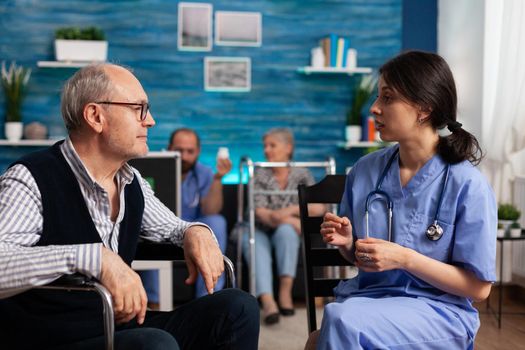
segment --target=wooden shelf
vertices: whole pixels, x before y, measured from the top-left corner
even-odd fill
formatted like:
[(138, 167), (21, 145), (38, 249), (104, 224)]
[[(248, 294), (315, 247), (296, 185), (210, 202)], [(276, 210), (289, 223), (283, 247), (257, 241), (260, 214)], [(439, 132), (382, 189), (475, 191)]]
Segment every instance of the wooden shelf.
[(36, 66), (43, 68), (80, 68), (92, 63), (94, 62), (82, 62), (60, 61), (38, 61)]
[(0, 139), (0, 146), (50, 146), (60, 140), (58, 139), (54, 139), (34, 140), (30, 140), (24, 139), (17, 141), (11, 141), (4, 139)]
[(337, 144), (338, 147), (343, 148), (347, 150), (353, 148), (360, 148), (379, 147), (385, 147), (391, 144), (387, 142), (375, 141), (365, 141), (355, 142), (343, 141), (338, 143)]
[(297, 68), (297, 72), (308, 75), (311, 74), (346, 74), (350, 75), (357, 74), (368, 74), (372, 72), (372, 68), (368, 67), (357, 67), (352, 69), (346, 68), (324, 67), (320, 68), (308, 66)]

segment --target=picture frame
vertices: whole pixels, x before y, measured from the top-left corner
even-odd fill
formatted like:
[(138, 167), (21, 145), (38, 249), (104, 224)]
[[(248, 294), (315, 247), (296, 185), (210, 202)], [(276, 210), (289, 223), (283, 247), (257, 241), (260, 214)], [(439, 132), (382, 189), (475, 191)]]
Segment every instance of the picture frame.
[(211, 4), (207, 3), (196, 3), (180, 2), (178, 5), (178, 27), (177, 44), (178, 50), (185, 51), (211, 51), (212, 47), (212, 16), (213, 8)]
[(227, 92), (247, 92), (251, 91), (251, 59), (248, 57), (213, 57), (209, 56), (204, 58), (204, 86), (206, 91)]
[(262, 44), (262, 16), (260, 12), (244, 12), (222, 11), (215, 11), (215, 44), (221, 46), (247, 46), (260, 47)]

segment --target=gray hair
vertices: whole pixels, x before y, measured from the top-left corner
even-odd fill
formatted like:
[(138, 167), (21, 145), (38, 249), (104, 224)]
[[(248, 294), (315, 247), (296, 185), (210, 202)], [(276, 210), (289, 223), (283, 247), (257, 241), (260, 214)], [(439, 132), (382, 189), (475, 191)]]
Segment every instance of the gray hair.
[(77, 71), (65, 84), (62, 91), (61, 104), (61, 111), (64, 122), (68, 132), (76, 131), (81, 128), (83, 117), (83, 111), (86, 104), (94, 102), (107, 97), (111, 90), (112, 86), (111, 80), (103, 68), (108, 64), (91, 64)]
[(291, 159), (293, 155), (294, 145), (294, 137), (292, 132), (291, 129), (283, 127), (274, 127), (276, 128), (272, 128), (265, 133), (263, 137), (263, 141), (267, 136), (272, 136), (276, 138), (281, 142), (292, 146), (292, 152), (290, 155), (290, 159)]

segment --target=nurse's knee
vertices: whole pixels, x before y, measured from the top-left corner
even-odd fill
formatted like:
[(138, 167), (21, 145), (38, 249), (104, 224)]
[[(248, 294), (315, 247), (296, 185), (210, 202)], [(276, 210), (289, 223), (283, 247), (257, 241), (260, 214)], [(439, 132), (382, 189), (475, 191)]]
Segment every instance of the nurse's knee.
[(367, 316), (360, 313), (357, 313), (352, 310), (348, 310), (339, 303), (334, 302), (326, 305), (323, 312), (323, 327), (330, 327), (336, 329), (346, 329), (353, 328), (355, 329), (360, 328), (360, 323), (359, 319)]

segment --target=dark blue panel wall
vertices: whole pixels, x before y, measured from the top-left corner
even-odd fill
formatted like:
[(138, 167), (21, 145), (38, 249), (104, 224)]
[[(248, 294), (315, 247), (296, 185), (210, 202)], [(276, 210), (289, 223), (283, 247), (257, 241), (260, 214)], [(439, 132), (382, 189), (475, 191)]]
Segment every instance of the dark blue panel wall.
[(433, 52), (437, 52), (437, 0), (403, 0), (403, 23), (402, 44), (403, 50), (415, 49)]
[[(328, 154), (336, 157), (339, 169), (343, 169), (360, 155), (359, 151), (341, 151), (335, 144), (343, 139), (344, 117), (350, 105), (351, 87), (355, 82), (356, 77), (317, 75), (306, 76), (297, 73), (296, 69), (309, 63), (309, 50), (318, 44), (319, 39), (330, 33), (348, 36), (359, 53), (358, 62), (360, 66), (376, 67), (401, 49), (402, 0), (305, 0), (301, 1), (241, 0), (210, 1), (215, 10), (259, 11), (263, 18), (263, 45), (259, 48), (247, 48), (214, 46), (211, 52), (182, 52), (177, 50), (177, 2), (165, 0), (148, 1), (144, 0), (100, 1), (62, 0), (33, 1), (27, 0), (5, 0), (0, 3), (0, 59), (15, 60), (34, 69), (28, 96), (24, 108), (25, 122), (40, 121), (48, 126), (52, 137), (65, 135), (59, 112), (59, 91), (62, 84), (75, 70), (69, 69), (36, 68), (37, 60), (53, 60), (53, 34), (56, 27), (68, 25), (98, 25), (104, 30), (109, 41), (109, 59), (132, 67), (148, 93), (157, 125), (151, 130), (150, 147), (154, 151), (166, 147), (170, 132), (176, 127), (187, 126), (197, 129), (203, 140), (203, 161), (213, 165), (217, 146), (229, 146), (234, 160), (245, 154), (262, 161), (261, 136), (271, 126), (287, 126), (292, 128), (297, 139), (296, 160), (323, 160)], [(252, 58), (252, 91), (247, 93), (206, 93), (203, 88), (203, 57), (208, 56), (246, 56)], [(0, 147), (0, 171), (29, 148)]]

